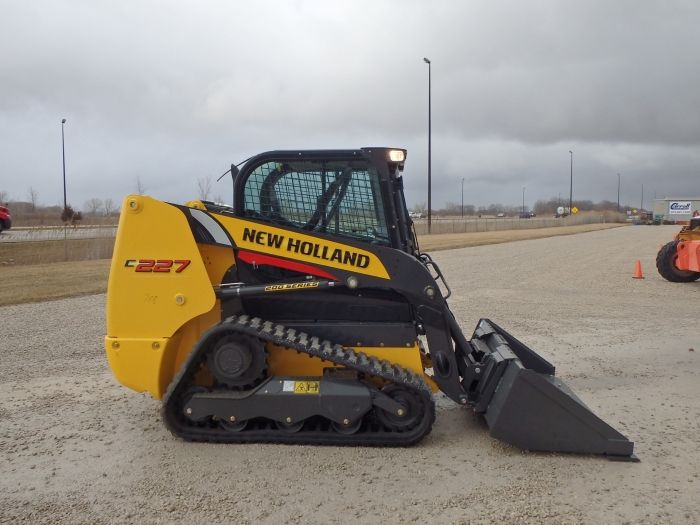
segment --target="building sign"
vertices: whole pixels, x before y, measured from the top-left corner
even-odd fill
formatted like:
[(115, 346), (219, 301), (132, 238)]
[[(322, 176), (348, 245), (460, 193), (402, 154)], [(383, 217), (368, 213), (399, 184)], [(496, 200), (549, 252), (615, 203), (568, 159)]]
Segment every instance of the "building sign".
[(690, 214), (691, 210), (691, 201), (669, 201), (669, 215), (681, 215)]

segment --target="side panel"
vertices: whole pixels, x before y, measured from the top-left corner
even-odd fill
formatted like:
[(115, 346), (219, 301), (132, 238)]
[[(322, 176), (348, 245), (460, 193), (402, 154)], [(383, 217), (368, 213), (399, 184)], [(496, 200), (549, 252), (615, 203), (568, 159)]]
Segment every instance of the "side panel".
[(174, 206), (145, 196), (128, 196), (123, 203), (108, 283), (107, 316), (107, 334), (132, 338), (158, 336), (169, 337), (187, 321), (212, 309), (215, 302), (215, 296), (205, 265), (184, 214)]
[(177, 207), (145, 196), (131, 195), (124, 200), (115, 245), (108, 285), (106, 312), (107, 332), (105, 347), (112, 371), (121, 383), (137, 391), (148, 391), (156, 397), (160, 397), (172, 377), (176, 363), (182, 361), (191, 348), (192, 339), (201, 331), (220, 319), (219, 305), (212, 288), (212, 280), (233, 262), (233, 254), (223, 259), (208, 252), (222, 248), (202, 246), (196, 244), (186, 217)]
[(284, 229), (270, 225), (222, 215), (215, 215), (233, 238), (237, 248), (290, 259), (312, 265), (317, 264), (350, 272), (367, 275), (383, 279), (389, 279), (389, 275), (385, 266), (376, 254), (352, 245), (333, 241), (317, 235), (307, 234), (291, 229)]

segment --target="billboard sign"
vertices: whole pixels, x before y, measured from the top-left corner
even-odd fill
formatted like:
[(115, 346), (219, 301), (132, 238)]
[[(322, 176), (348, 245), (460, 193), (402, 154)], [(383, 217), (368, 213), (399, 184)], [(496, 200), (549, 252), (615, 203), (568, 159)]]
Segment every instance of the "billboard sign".
[(691, 201), (669, 201), (669, 215), (681, 215), (690, 214), (691, 210)]

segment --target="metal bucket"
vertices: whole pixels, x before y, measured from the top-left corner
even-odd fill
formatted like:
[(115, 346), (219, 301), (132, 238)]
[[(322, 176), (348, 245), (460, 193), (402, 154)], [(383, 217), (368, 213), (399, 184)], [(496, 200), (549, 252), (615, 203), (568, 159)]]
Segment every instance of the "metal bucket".
[(594, 414), (574, 393), (565, 383), (555, 377), (555, 369), (551, 364), (490, 320), (481, 319), (470, 342), (473, 350), (473, 360), (479, 362), (482, 367), (479, 380), (463, 386), (469, 389), (474, 411), (483, 415), (493, 436), (518, 447), (528, 450), (606, 455), (609, 459), (639, 461), (633, 453), (634, 443)]

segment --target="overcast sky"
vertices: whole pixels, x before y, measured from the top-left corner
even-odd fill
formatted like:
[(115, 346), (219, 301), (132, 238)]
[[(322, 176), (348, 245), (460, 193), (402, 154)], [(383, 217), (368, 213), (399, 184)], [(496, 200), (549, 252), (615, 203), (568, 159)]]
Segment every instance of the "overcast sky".
[[(231, 163), (270, 149), (343, 148), (382, 145), (408, 148), (405, 182), (409, 205), (426, 201), (428, 68), (422, 57), (432, 59), (433, 207), (459, 201), (462, 177), (466, 204), (520, 204), (523, 186), (527, 203), (569, 193), (569, 150), (574, 151), (574, 199), (617, 199), (617, 173), (622, 173), (622, 202), (639, 206), (643, 183), (648, 207), (653, 196), (700, 196), (700, 1), (472, 1), (468, 2), (210, 1), (0, 1), (0, 187), (14, 200), (28, 200), (28, 187), (36, 188), (41, 204), (62, 204), (61, 119), (65, 118), (68, 201), (80, 210), (89, 197), (121, 199), (135, 189), (138, 176), (149, 195), (179, 203), (197, 197), (197, 178), (220, 175)], [(213, 195), (231, 201), (230, 177), (215, 185)]]

